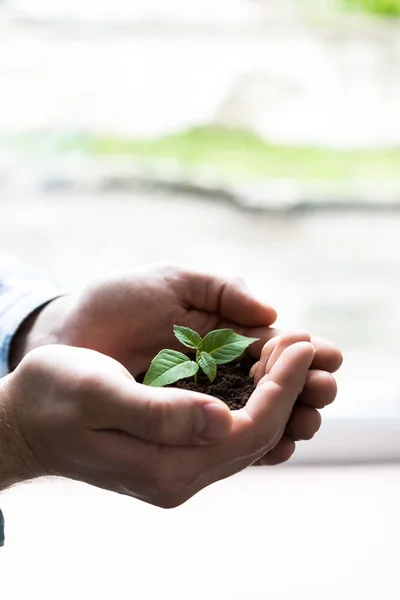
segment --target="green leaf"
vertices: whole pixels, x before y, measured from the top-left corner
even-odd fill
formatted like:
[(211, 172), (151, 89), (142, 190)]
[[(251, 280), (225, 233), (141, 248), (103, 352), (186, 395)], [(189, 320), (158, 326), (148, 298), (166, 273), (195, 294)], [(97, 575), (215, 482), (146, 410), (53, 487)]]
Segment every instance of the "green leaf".
[(175, 325), (174, 328), (174, 334), (177, 339), (184, 345), (192, 349), (199, 349), (202, 342), (202, 339), (198, 333), (189, 328)]
[(198, 357), (197, 361), (203, 372), (207, 375), (211, 382), (215, 380), (217, 372), (217, 365), (213, 357), (209, 354), (205, 352), (201, 352)]
[(188, 357), (182, 353), (171, 350), (162, 350), (153, 360), (143, 382), (146, 385), (154, 387), (160, 387), (172, 384), (182, 379), (193, 376), (198, 372), (199, 366)]
[(211, 332), (203, 339), (203, 343), (201, 348), (203, 352), (210, 354), (215, 361), (217, 365), (226, 364), (237, 358), (252, 344), (258, 340), (258, 338), (251, 338), (239, 335), (230, 329), (224, 329), (220, 330), (216, 330)]

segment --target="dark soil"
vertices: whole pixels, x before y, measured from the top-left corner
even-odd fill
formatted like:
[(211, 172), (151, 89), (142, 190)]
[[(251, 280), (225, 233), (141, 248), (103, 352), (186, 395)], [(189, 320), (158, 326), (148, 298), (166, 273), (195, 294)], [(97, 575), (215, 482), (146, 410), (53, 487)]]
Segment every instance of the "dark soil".
[(213, 384), (200, 370), (198, 376), (198, 384), (195, 385), (193, 379), (187, 380), (182, 380), (169, 387), (174, 387), (199, 392), (213, 396), (225, 402), (231, 410), (237, 410), (243, 408), (254, 390), (254, 381), (249, 375), (250, 370), (254, 363), (254, 360), (247, 356), (239, 360), (225, 365), (219, 365), (217, 368), (217, 376)]
[[(254, 381), (249, 375), (251, 369), (255, 362), (250, 356), (244, 355), (241, 359), (225, 365), (219, 365), (217, 368), (217, 376), (213, 384), (200, 369), (198, 375), (198, 384), (194, 384), (193, 378), (183, 380), (166, 387), (171, 387), (189, 390), (202, 393), (213, 396), (225, 402), (231, 410), (239, 410), (245, 406), (250, 396), (254, 390)], [(136, 379), (138, 383), (142, 383), (146, 373), (142, 373)]]

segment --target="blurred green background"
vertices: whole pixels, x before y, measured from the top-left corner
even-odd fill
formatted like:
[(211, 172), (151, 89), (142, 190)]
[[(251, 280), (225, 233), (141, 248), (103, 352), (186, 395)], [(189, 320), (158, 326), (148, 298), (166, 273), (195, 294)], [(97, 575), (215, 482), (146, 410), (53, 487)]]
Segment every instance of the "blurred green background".
[(400, 17), (400, 0), (343, 0), (345, 7), (354, 10), (365, 11), (365, 12), (387, 17)]
[(180, 0), (160, 2), (99, 4), (96, 10), (90, 1), (69, 4), (68, 10), (60, 0), (38, 4), (24, 0), (11, 0), (1, 3), (0, 79), (3, 91), (3, 112), (0, 116), (0, 169), (9, 174), (8, 186), (14, 185), (10, 167), (20, 161), (19, 178), (28, 161), (30, 182), (36, 166), (39, 182), (44, 179), (77, 182), (86, 169), (106, 173), (109, 180), (135, 178), (187, 185), (197, 189), (226, 190), (245, 185), (249, 189), (275, 182), (293, 185), (293, 195), (317, 203), (328, 196), (332, 202), (346, 196), (359, 205), (364, 202), (394, 206), (400, 203), (400, 43), (400, 0), (236, 0), (230, 4), (205, 2), (190, 9)]

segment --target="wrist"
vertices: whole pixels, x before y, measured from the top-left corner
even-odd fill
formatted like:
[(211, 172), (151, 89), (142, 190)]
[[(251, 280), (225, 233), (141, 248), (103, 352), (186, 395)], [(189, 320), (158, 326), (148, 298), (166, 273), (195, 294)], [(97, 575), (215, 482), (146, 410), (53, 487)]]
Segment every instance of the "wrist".
[(30, 450), (26, 443), (19, 427), (15, 409), (15, 395), (13, 389), (14, 385), (13, 380), (15, 375), (10, 375), (0, 379), (0, 491), (22, 482), (32, 479), (36, 477)]
[(13, 338), (10, 346), (9, 361), (10, 371), (14, 370), (25, 356), (32, 350), (40, 346), (61, 343), (61, 333), (65, 314), (68, 309), (70, 300), (70, 296), (61, 296), (40, 307), (28, 316), (18, 329)]

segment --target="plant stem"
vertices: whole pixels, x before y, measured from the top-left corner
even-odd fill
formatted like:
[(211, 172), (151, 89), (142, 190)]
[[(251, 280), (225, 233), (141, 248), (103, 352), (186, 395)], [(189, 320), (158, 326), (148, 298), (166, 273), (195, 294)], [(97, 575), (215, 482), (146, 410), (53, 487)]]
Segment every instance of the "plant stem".
[[(198, 372), (196, 372), (196, 374), (194, 376), (194, 383), (197, 387), (198, 383)], [(198, 362), (199, 352), (197, 349), (196, 354), (196, 359), (195, 359), (197, 364), (199, 364)]]

